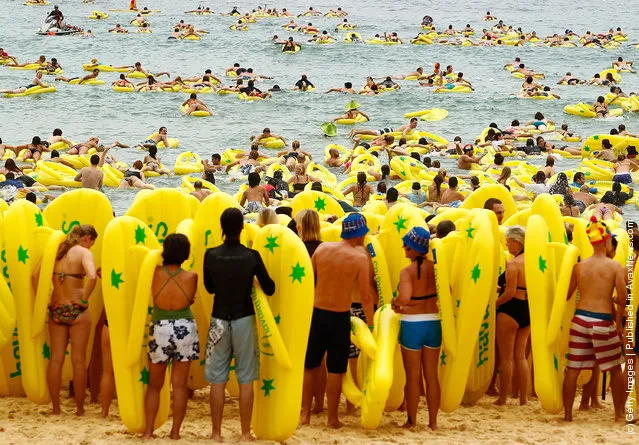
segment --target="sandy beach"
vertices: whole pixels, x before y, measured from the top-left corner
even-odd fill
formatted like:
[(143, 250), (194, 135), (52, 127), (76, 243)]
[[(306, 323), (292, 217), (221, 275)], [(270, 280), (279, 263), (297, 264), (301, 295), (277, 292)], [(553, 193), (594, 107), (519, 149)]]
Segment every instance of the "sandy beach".
[[(474, 407), (461, 407), (452, 414), (439, 413), (439, 431), (428, 430), (424, 398), (421, 403), (417, 428), (407, 430), (400, 427), (405, 421), (405, 414), (401, 412), (385, 414), (377, 430), (367, 430), (360, 426), (359, 417), (343, 416), (345, 427), (337, 432), (326, 427), (326, 412), (320, 416), (314, 416), (310, 427), (299, 428), (294, 436), (287, 440), (286, 444), (406, 444), (427, 443), (431, 444), (478, 443), (501, 445), (516, 443), (523, 444), (551, 443), (556, 444), (637, 444), (637, 437), (626, 432), (626, 425), (614, 423), (611, 399), (609, 395), (603, 403), (606, 409), (584, 412), (576, 411), (573, 424), (564, 423), (561, 414), (553, 415), (544, 411), (534, 398), (527, 406), (519, 407), (514, 399), (509, 400), (509, 405), (504, 407), (493, 406), (493, 397), (485, 397)], [(63, 399), (63, 414), (58, 417), (52, 416), (50, 406), (37, 405), (24, 398), (0, 398), (0, 443), (7, 445), (29, 444), (34, 445), (66, 444), (101, 445), (142, 442), (139, 437), (128, 433), (117, 417), (117, 407), (112, 407), (112, 415), (106, 419), (101, 418), (99, 404), (87, 405), (86, 415), (80, 419), (74, 415), (74, 405), (71, 399)], [(196, 392), (194, 399), (190, 400), (186, 418), (182, 428), (181, 444), (210, 443), (210, 415), (207, 389)], [(239, 416), (237, 399), (228, 398), (223, 425), (223, 435), (227, 443), (235, 443), (239, 435)], [(171, 425), (170, 419), (156, 433), (155, 444), (174, 443), (168, 437)], [(277, 442), (256, 441), (260, 444)]]

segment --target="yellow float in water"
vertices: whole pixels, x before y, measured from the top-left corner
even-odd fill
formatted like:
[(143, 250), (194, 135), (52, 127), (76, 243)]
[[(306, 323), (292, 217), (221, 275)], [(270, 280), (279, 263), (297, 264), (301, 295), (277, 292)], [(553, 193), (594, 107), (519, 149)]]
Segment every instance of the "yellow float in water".
[(100, 20), (108, 18), (108, 14), (100, 11), (92, 11), (92, 13), (87, 17), (90, 19)]
[[(595, 112), (593, 107), (589, 104), (584, 103), (580, 103), (573, 105), (568, 105), (564, 107), (564, 111), (568, 114), (589, 118), (594, 118), (598, 117), (597, 113)], [(609, 109), (608, 114), (604, 117), (618, 117), (623, 115), (623, 110), (619, 108)]]
[[(196, 110), (192, 112), (188, 114), (188, 115), (196, 117), (206, 117), (211, 116), (211, 113), (205, 110)], [(181, 106), (180, 107), (180, 111), (184, 114), (186, 115), (186, 111), (188, 110), (188, 106), (187, 105), (183, 105)]]
[(471, 93), (472, 91), (471, 87), (461, 85), (457, 85), (453, 87), (443, 87), (437, 88), (433, 91), (436, 93)]
[(196, 153), (190, 152), (183, 152), (177, 156), (174, 167), (174, 173), (177, 175), (185, 175), (202, 172), (204, 171), (204, 167), (201, 160), (200, 156)]
[(68, 82), (69, 84), (74, 85), (80, 85), (78, 84), (85, 85), (89, 85), (93, 86), (98, 85), (104, 85), (106, 81), (99, 79), (89, 79), (83, 82), (80, 81), (83, 79), (78, 78), (77, 79), (73, 79)]
[(22, 97), (32, 95), (36, 95), (48, 93), (52, 93), (56, 91), (56, 87), (48, 85), (44, 87), (37, 85), (27, 89), (21, 93), (4, 93), (4, 97), (9, 98), (18, 97)]

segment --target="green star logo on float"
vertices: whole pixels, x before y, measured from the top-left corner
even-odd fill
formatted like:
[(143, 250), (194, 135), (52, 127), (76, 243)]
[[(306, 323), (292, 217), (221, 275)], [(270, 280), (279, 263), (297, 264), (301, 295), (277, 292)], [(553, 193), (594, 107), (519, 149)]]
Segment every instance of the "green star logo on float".
[(547, 268), (547, 262), (540, 254), (539, 258), (538, 263), (539, 270), (543, 273)]
[(305, 277), (305, 268), (301, 266), (300, 265), (298, 261), (296, 265), (292, 267), (292, 273), (288, 276), (292, 278), (292, 279), (293, 284), (296, 280), (300, 283), (302, 283), (302, 278)]
[(26, 261), (29, 257), (28, 253), (28, 249), (25, 249), (20, 245), (18, 249), (18, 254), (17, 252), (18, 257), (18, 261), (24, 263), (22, 264), (26, 264)]
[(468, 240), (469, 239), (473, 239), (474, 237), (474, 233), (473, 233), (476, 229), (471, 226), (473, 225), (469, 225), (468, 229), (466, 231)]
[(276, 324), (279, 324), (280, 322), (281, 317), (279, 313), (278, 315), (274, 317), (274, 320)]
[(314, 206), (317, 211), (325, 211), (326, 209), (326, 200), (323, 198), (319, 198), (318, 196), (318, 199), (314, 201)]
[(35, 221), (37, 226), (39, 227), (43, 226), (43, 218), (41, 213), (39, 212), (38, 211), (35, 215)]
[(145, 244), (146, 234), (144, 228), (139, 225), (138, 225), (136, 229), (135, 230), (135, 237), (136, 245), (139, 244)]
[(268, 379), (262, 379), (263, 384), (261, 388), (260, 389), (264, 391), (264, 395), (265, 397), (269, 397), (271, 391), (276, 389), (273, 385), (274, 379), (266, 380)]
[(599, 135), (594, 135), (593, 138), (593, 140), (599, 140)]
[(477, 284), (477, 281), (480, 277), (481, 272), (479, 266), (478, 262), (474, 267), (471, 274), (471, 278), (472, 278), (475, 284)]
[(274, 249), (278, 247), (280, 247), (277, 243), (278, 236), (267, 236), (267, 243), (265, 246), (266, 249), (270, 250), (271, 253), (274, 253)]
[(0, 254), (0, 258), (2, 261), (2, 262), (6, 263), (6, 249), (3, 249)]
[(50, 348), (46, 341), (43, 344), (43, 349), (42, 354), (44, 359), (50, 359)]
[(119, 289), (119, 285), (125, 281), (121, 279), (122, 273), (116, 273), (115, 269), (113, 269), (111, 273), (111, 286), (117, 288), (115, 289)]
[(583, 150), (586, 151), (590, 151), (590, 147), (588, 145), (584, 145)]
[(553, 354), (553, 359), (555, 370), (558, 371), (558, 360), (556, 356), (556, 355)]
[(397, 230), (397, 232), (400, 233), (401, 231), (401, 229), (407, 229), (406, 222), (407, 222), (407, 218), (403, 218), (400, 214), (396, 222), (392, 223), (396, 226)]
[(140, 378), (138, 381), (146, 385), (148, 385), (149, 381), (149, 376), (150, 374), (147, 368), (145, 366), (140, 372)]
[(444, 350), (442, 348), (441, 356), (440, 354), (441, 365), (446, 365), (446, 360), (447, 356)]

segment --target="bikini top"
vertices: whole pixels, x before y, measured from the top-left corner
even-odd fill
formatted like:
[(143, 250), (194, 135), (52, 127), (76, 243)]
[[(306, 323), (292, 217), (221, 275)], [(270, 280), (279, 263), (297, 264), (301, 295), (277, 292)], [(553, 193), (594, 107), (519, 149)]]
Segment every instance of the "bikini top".
[(68, 277), (74, 278), (78, 279), (83, 280), (86, 275), (86, 274), (81, 273), (71, 274), (73, 273), (57, 272), (53, 272), (53, 276), (58, 276), (59, 281), (61, 284), (63, 283), (65, 278)]

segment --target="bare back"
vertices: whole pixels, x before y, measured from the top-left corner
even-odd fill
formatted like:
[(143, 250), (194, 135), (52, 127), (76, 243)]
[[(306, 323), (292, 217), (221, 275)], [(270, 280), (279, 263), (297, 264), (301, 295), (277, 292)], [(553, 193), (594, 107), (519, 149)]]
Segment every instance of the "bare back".
[[(601, 256), (593, 256), (576, 265), (573, 271), (573, 278), (580, 293), (580, 299), (577, 305), (578, 309), (607, 314), (613, 314), (613, 292), (616, 286), (618, 293), (621, 287), (625, 290), (624, 268), (614, 260)], [(628, 295), (624, 292), (619, 292), (623, 295)]]
[(180, 310), (191, 305), (194, 301), (197, 288), (197, 274), (194, 272), (186, 271), (174, 266), (158, 266), (155, 271), (151, 287), (154, 305), (163, 310)]
[[(314, 253), (312, 260), (316, 278), (314, 307), (335, 312), (345, 312), (350, 310), (353, 294), (357, 291), (356, 287), (361, 288), (360, 278), (365, 281), (364, 285), (368, 288), (370, 258), (363, 246), (352, 246), (345, 241), (338, 242), (326, 242), (321, 244)], [(368, 299), (362, 298), (363, 303)]]
[[(437, 294), (434, 267), (434, 263), (428, 259), (424, 259), (420, 267), (416, 261), (414, 261), (400, 272), (400, 299), (403, 295), (402, 301), (406, 298), (403, 294), (406, 292), (410, 293), (411, 300), (406, 304), (402, 304), (402, 308), (400, 312), (403, 314), (417, 314), (438, 313)], [(418, 279), (418, 266), (420, 269)], [(431, 298), (423, 299), (427, 296)]]
[(52, 305), (77, 304), (83, 304), (82, 300), (84, 284), (84, 275), (95, 273), (95, 269), (92, 252), (84, 247), (77, 245), (72, 247), (62, 259), (56, 261), (54, 266), (53, 285), (53, 290), (51, 298)]

